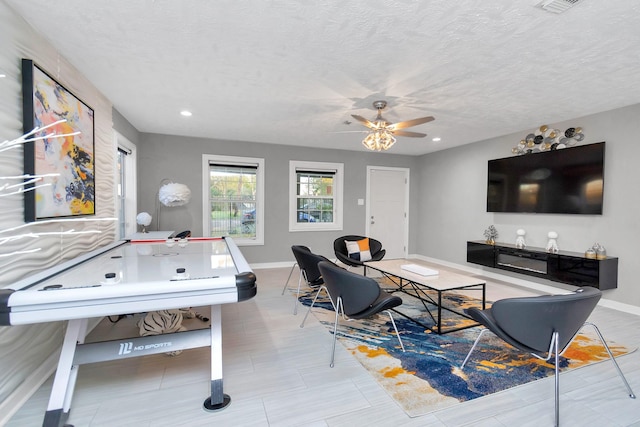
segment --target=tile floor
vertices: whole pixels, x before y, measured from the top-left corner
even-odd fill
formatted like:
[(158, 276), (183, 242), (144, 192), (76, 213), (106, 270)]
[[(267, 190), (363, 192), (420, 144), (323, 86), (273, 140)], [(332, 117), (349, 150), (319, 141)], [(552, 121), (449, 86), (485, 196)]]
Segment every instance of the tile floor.
[[(304, 328), (298, 327), (306, 309), (293, 316), (293, 299), (290, 294), (280, 295), (289, 272), (288, 268), (257, 270), (258, 295), (250, 301), (223, 306), (223, 337), (224, 389), (232, 398), (231, 406), (217, 413), (206, 412), (201, 408), (209, 387), (209, 355), (207, 348), (188, 350), (174, 358), (163, 354), (81, 366), (69, 421), (75, 427), (119, 426), (310, 426), (544, 426), (553, 424), (553, 377), (416, 418), (410, 418), (341, 345), (337, 345), (335, 368), (329, 368), (331, 337), (326, 328), (310, 315)], [(561, 426), (640, 426), (640, 399), (630, 400), (610, 361), (566, 373), (561, 375)], [(635, 347), (640, 346), (640, 317), (597, 306), (591, 318), (600, 328), (606, 339)], [(8, 427), (41, 426), (52, 382), (50, 378), (9, 421)], [(640, 395), (640, 351), (619, 358), (620, 365), (635, 392)], [(488, 280), (488, 299), (529, 294), (528, 290)], [(110, 333), (113, 326), (104, 321), (91, 333), (95, 336)]]

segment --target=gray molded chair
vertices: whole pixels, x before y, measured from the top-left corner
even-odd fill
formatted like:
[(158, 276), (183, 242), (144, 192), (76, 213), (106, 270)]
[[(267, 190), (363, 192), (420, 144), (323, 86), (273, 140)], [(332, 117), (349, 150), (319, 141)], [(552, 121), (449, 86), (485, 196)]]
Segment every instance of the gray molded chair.
[[(345, 320), (367, 318), (383, 311), (388, 314), (403, 352), (405, 350), (394, 320), (390, 310), (402, 304), (402, 299), (381, 290), (377, 282), (371, 278), (350, 272), (327, 260), (318, 263), (318, 267), (324, 280), (324, 285), (335, 311), (335, 318), (333, 332), (333, 343), (330, 367), (334, 367), (334, 361), (337, 331), (340, 313)], [(316, 300), (315, 298), (309, 309), (308, 314)]]
[(470, 308), (465, 310), (472, 318), (486, 327), (480, 333), (462, 364), (462, 370), (485, 331), (490, 331), (509, 344), (520, 350), (530, 353), (537, 358), (548, 361), (553, 357), (555, 368), (555, 426), (559, 425), (559, 370), (558, 366), (559, 356), (563, 354), (583, 326), (588, 325), (593, 327), (613, 363), (631, 398), (635, 396), (598, 328), (593, 324), (586, 321), (601, 297), (601, 291), (592, 287), (585, 287), (568, 294), (513, 298), (496, 301), (489, 309)]
[[(349, 257), (345, 242), (346, 241), (357, 241), (367, 238), (364, 236), (352, 235), (348, 235), (337, 238), (334, 242), (334, 251), (337, 259), (348, 266), (348, 268), (353, 267), (358, 267), (363, 266), (363, 262)], [(370, 252), (372, 257), (371, 261), (379, 261), (385, 256), (386, 250), (382, 249), (382, 244), (377, 240), (370, 238), (369, 239)]]
[(297, 314), (297, 307), (302, 281), (303, 279), (309, 287), (316, 288), (320, 287), (324, 282), (321, 274), (318, 268), (318, 263), (321, 261), (328, 261), (328, 259), (321, 255), (314, 254), (307, 246), (295, 245), (291, 248), (300, 271), (293, 314)]
[(178, 239), (183, 239), (191, 237), (191, 231), (189, 230), (184, 230), (174, 235), (173, 238)]

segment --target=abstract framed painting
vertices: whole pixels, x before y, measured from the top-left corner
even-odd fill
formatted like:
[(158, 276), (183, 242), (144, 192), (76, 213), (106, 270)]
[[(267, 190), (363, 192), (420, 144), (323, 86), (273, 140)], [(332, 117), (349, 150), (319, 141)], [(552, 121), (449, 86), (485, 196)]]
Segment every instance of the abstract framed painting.
[(37, 128), (50, 127), (34, 134), (36, 140), (24, 143), (25, 199), (25, 221), (29, 222), (51, 219), (90, 215), (95, 215), (95, 143), (94, 110), (59, 83), (31, 60), (22, 59), (23, 106), (23, 125), (25, 134)]

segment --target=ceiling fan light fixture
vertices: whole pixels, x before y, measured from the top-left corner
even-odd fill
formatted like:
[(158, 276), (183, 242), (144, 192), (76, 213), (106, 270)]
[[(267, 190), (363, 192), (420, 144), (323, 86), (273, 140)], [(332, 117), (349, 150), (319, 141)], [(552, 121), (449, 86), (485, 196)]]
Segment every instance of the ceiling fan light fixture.
[(368, 134), (361, 143), (368, 149), (374, 151), (387, 150), (396, 143), (396, 136), (413, 137), (425, 137), (427, 134), (402, 130), (403, 129), (432, 121), (435, 119), (430, 116), (395, 123), (391, 123), (382, 117), (382, 111), (387, 105), (386, 101), (376, 101), (372, 104), (377, 110), (377, 116), (372, 122), (359, 115), (352, 114), (351, 116), (370, 130)]
[(370, 150), (375, 151), (380, 151), (387, 150), (396, 143), (396, 138), (389, 132), (385, 129), (381, 129), (379, 130), (375, 130), (369, 133), (362, 142), (363, 146)]

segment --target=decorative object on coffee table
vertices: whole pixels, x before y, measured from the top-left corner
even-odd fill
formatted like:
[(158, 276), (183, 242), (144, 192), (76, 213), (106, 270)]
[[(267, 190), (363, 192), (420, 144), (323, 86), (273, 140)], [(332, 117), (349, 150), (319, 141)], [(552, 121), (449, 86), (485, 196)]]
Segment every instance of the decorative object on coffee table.
[(517, 235), (515, 246), (519, 249), (524, 249), (526, 246), (525, 239), (526, 231), (523, 229), (518, 229), (516, 233)]
[(558, 253), (559, 251), (557, 243), (558, 233), (551, 230), (548, 234), (548, 239), (549, 239), (546, 247), (546, 251), (549, 253)]
[(498, 232), (494, 225), (490, 225), (484, 232), (484, 236), (487, 244), (494, 244), (498, 236)]

